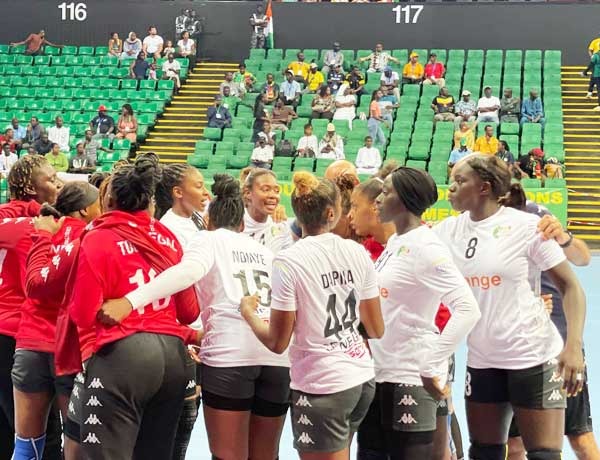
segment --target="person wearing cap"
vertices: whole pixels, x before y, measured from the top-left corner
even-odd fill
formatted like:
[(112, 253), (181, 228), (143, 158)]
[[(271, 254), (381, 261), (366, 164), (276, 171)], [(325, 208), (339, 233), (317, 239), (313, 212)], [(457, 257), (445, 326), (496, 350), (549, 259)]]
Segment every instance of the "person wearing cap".
[(400, 100), (400, 92), (399, 88), (400, 78), (397, 72), (394, 72), (391, 66), (386, 66), (383, 73), (381, 74), (380, 81), (381, 88), (383, 88), (388, 92), (392, 92), (398, 101)]
[(478, 114), (478, 118), (477, 118), (479, 122), (490, 122), (499, 123), (499, 117), (500, 101), (497, 97), (492, 95), (492, 89), (489, 85), (484, 88), (484, 96), (479, 99), (477, 106)]
[(543, 130), (545, 123), (543, 104), (539, 96), (537, 89), (532, 89), (530, 92), (530, 97), (523, 100), (521, 111), (521, 117), (520, 124), (522, 125), (526, 123), (539, 123)]
[(96, 158), (86, 155), (84, 145), (84, 141), (79, 141), (76, 145), (76, 154), (69, 160), (69, 164), (68, 173), (75, 173), (84, 174), (93, 173), (96, 169)]
[(292, 105), (295, 111), (298, 106), (301, 94), (301, 87), (299, 83), (294, 79), (294, 75), (292, 71), (287, 70), (285, 76), (286, 74), (286, 79), (280, 86), (280, 91), (279, 96), (283, 101), (285, 105)]
[(373, 52), (367, 56), (360, 58), (357, 62), (361, 63), (365, 61), (369, 61), (369, 66), (367, 72), (371, 73), (374, 72), (382, 72), (388, 64), (389, 61), (400, 64), (399, 60), (393, 57), (388, 53), (383, 50), (383, 45), (380, 43), (378, 43), (375, 48)]
[(515, 123), (519, 122), (520, 103), (520, 99), (513, 96), (513, 92), (511, 88), (505, 88), (504, 90), (502, 99), (500, 101), (500, 123)]
[(410, 55), (409, 61), (406, 65), (405, 63), (402, 74), (403, 78), (403, 84), (421, 84), (424, 74), (424, 68), (422, 64), (418, 62), (419, 56), (416, 52), (412, 52)]
[(344, 62), (344, 56), (341, 51), (340, 42), (333, 42), (333, 49), (326, 52), (323, 58), (323, 63), (322, 72), (327, 75), (333, 69), (338, 66), (342, 69)]
[(358, 66), (353, 66), (351, 72), (347, 75), (346, 80), (353, 94), (360, 95), (364, 94), (365, 92), (364, 90), (365, 80), (364, 76), (360, 72)]
[(113, 118), (106, 113), (108, 109), (103, 105), (98, 106), (98, 115), (90, 121), (90, 128), (94, 134), (94, 138), (99, 139), (108, 137), (112, 138), (114, 136), (115, 126), (115, 122)]
[(295, 78), (297, 82), (301, 83), (305, 82), (308, 76), (310, 69), (309, 63), (305, 62), (305, 58), (304, 53), (298, 51), (297, 56), (297, 60), (290, 63), (285, 71), (291, 71)]
[(208, 121), (207, 126), (214, 128), (231, 128), (231, 116), (229, 110), (223, 106), (222, 101), (222, 96), (218, 93), (214, 98), (214, 104), (207, 109), (207, 117)]
[(495, 155), (498, 151), (498, 147), (499, 141), (494, 135), (494, 127), (490, 125), (486, 125), (484, 131), (484, 135), (479, 137), (476, 141), (473, 150), (475, 153), (479, 153), (491, 155)]
[(310, 63), (310, 70), (306, 79), (306, 84), (305, 93), (315, 93), (325, 82), (325, 80), (322, 72), (318, 71), (317, 63)]
[(440, 87), (445, 87), (445, 81), (444, 77), (445, 71), (445, 67), (443, 63), (437, 61), (437, 56), (435, 53), (431, 53), (429, 57), (429, 62), (425, 65), (424, 72), (424, 76), (423, 85), (432, 85), (434, 84)]
[(461, 95), (462, 99), (456, 103), (455, 108), (455, 112), (456, 116), (454, 120), (455, 130), (458, 130), (461, 122), (466, 121), (464, 122), (472, 123), (476, 118), (477, 112), (477, 108), (475, 103), (471, 99), (471, 92), (467, 90), (463, 90)]
[(545, 170), (544, 153), (541, 148), (536, 148), (529, 151), (526, 155), (522, 155), (514, 164), (515, 168), (522, 178), (536, 178), (541, 179), (545, 177)]
[(45, 32), (42, 28), (37, 34), (31, 33), (24, 41), (11, 43), (10, 46), (14, 47), (26, 44), (27, 46), (24, 54), (32, 56), (42, 55), (44, 51), (44, 46), (49, 46), (59, 48), (64, 48), (64, 46), (51, 43), (45, 37)]
[(345, 80), (345, 75), (342, 69), (342, 66), (336, 64), (327, 74), (327, 83), (331, 89), (332, 94), (336, 94), (339, 90), (342, 84)]
[(466, 156), (472, 153), (472, 152), (468, 147), (466, 138), (461, 138), (458, 148), (454, 148), (451, 152), (448, 161), (448, 175), (450, 175), (452, 169), (456, 163)]
[(454, 121), (455, 116), (454, 113), (454, 108), (455, 102), (454, 97), (449, 94), (449, 88), (443, 87), (439, 89), (439, 95), (433, 98), (431, 106), (434, 113), (434, 123), (441, 121)]
[(327, 125), (327, 131), (319, 144), (318, 151), (316, 154), (316, 158), (321, 159), (331, 159), (336, 160), (345, 159), (343, 139), (335, 131), (335, 126), (332, 122)]

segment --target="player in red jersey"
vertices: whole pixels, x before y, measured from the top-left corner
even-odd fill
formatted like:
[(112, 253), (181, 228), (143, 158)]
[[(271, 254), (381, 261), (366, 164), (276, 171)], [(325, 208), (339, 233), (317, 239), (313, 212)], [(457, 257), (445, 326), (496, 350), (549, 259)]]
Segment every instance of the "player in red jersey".
[(81, 242), (73, 296), (68, 312), (78, 327), (96, 326), (95, 354), (89, 360), (86, 371), (82, 401), (81, 449), (86, 459), (128, 460), (132, 458), (146, 458), (167, 459), (171, 457), (177, 423), (183, 404), (187, 380), (185, 368), (186, 350), (183, 339), (197, 341), (197, 333), (180, 325), (191, 323), (200, 313), (194, 289), (187, 289), (176, 295), (153, 302), (138, 309), (119, 324), (108, 326), (96, 319), (104, 299), (121, 297), (181, 260), (182, 250), (175, 236), (164, 226), (149, 216), (158, 176), (158, 164), (150, 158), (142, 157), (133, 165), (126, 165), (115, 171), (111, 179), (109, 195), (110, 211), (94, 221), (94, 228), (84, 235)]
[[(78, 252), (79, 239), (87, 224), (100, 215), (97, 189), (86, 182), (70, 182), (59, 192), (55, 206), (43, 205), (41, 211), (42, 217), (33, 218), (33, 225), (36, 231), (31, 237), (33, 241), (27, 260), (25, 292), (27, 298), (21, 310), (21, 319), (16, 337), (16, 350), (12, 372), (15, 406), (15, 427), (16, 435), (14, 459), (41, 459), (44, 451), (47, 416), (55, 394), (64, 420), (67, 415), (67, 405), (73, 384), (73, 376), (56, 376), (54, 366), (55, 337), (57, 316), (64, 297), (67, 278)], [(75, 447), (67, 438), (65, 442), (65, 453)]]

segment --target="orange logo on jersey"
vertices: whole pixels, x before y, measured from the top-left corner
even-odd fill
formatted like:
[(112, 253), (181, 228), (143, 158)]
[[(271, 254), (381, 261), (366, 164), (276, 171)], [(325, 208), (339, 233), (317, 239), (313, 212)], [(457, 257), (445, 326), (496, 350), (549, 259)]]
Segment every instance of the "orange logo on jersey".
[(498, 275), (487, 276), (486, 274), (482, 276), (474, 276), (464, 277), (471, 288), (479, 288), (483, 290), (487, 290), (493, 287), (499, 287), (502, 283), (502, 278)]
[(385, 288), (381, 288), (380, 291), (380, 296), (383, 298), (388, 298), (389, 294), (389, 291)]

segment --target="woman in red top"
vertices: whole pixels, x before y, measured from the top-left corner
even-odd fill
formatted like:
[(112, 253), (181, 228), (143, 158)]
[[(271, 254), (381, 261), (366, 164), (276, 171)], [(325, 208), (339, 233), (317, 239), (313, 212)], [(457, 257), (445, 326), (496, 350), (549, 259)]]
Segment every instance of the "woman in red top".
[(189, 324), (198, 317), (199, 308), (193, 287), (173, 296), (158, 300), (137, 310), (120, 323), (108, 327), (96, 319), (104, 299), (120, 298), (181, 260), (182, 250), (175, 236), (161, 223), (150, 217), (149, 210), (153, 205), (153, 198), (158, 177), (158, 164), (150, 158), (142, 157), (133, 165), (126, 165), (115, 171), (110, 181), (109, 202), (110, 211), (94, 221), (94, 228), (83, 236), (80, 248), (73, 295), (69, 308), (69, 314), (78, 327), (86, 328), (92, 326), (96, 328), (95, 354), (88, 361), (82, 398), (81, 448), (84, 457), (91, 460), (165, 459), (171, 458), (178, 419), (182, 408), (187, 380), (185, 367), (186, 351), (184, 340), (196, 339), (197, 333), (178, 324)]
[(380, 90), (373, 91), (371, 102), (369, 106), (369, 113), (368, 126), (369, 136), (373, 139), (374, 143), (384, 146), (386, 145), (386, 139), (381, 126), (384, 122), (379, 104), (379, 101), (383, 95)]

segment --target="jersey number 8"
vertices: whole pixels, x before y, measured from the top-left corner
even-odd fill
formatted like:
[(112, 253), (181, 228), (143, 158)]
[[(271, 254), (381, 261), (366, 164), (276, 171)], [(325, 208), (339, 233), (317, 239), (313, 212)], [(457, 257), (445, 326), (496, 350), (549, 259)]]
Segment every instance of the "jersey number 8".
[(465, 254), (466, 259), (471, 259), (475, 256), (476, 249), (478, 242), (478, 237), (474, 237), (469, 240)]

